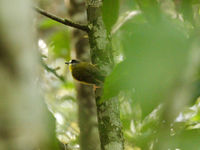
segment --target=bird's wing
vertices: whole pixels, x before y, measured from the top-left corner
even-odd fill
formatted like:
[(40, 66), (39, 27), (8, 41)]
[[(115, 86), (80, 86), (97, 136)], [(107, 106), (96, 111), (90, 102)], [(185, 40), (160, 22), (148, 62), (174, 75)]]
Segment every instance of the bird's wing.
[(102, 74), (99, 70), (99, 69), (94, 66), (91, 64), (82, 64), (84, 63), (81, 64), (76, 68), (73, 69), (73, 74), (74, 78), (78, 80), (86, 83), (99, 85), (103, 83), (105, 77)]
[(101, 81), (102, 83), (104, 81), (105, 77), (99, 69), (95, 66), (91, 64), (90, 64), (88, 68), (88, 73), (89, 71), (91, 75), (92, 74), (96, 79)]

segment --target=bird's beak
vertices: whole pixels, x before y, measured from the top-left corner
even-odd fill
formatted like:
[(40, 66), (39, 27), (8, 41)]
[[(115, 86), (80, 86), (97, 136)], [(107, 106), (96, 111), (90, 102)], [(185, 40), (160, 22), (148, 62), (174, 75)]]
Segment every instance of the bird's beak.
[(69, 62), (65, 62), (65, 64), (69, 65), (71, 63)]

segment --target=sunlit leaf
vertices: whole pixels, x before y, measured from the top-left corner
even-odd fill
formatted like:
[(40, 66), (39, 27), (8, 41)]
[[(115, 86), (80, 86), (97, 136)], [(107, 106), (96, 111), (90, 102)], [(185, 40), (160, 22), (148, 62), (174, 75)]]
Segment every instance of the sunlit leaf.
[(176, 117), (178, 118), (176, 118), (174, 126), (178, 126), (176, 125), (180, 123), (184, 123), (184, 124), (183, 128), (190, 129), (200, 129), (200, 98), (198, 98), (195, 104), (192, 106), (188, 108), (187, 108)]
[(47, 29), (58, 26), (59, 25), (61, 24), (57, 22), (47, 18), (46, 18), (42, 20), (39, 25), (39, 28), (45, 30), (43, 29)]
[(66, 30), (62, 30), (59, 32), (55, 32), (49, 39), (49, 40), (51, 43), (51, 48), (53, 52), (56, 57), (61, 57), (65, 58), (65, 59), (69, 57), (70, 52), (69, 49), (70, 45), (69, 45), (70, 43), (69, 32), (66, 31)]

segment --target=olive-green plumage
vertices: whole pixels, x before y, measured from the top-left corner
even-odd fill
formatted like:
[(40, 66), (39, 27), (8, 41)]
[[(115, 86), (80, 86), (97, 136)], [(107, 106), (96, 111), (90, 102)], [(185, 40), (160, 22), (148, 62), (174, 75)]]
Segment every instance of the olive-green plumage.
[(105, 77), (102, 74), (98, 68), (91, 64), (87, 62), (82, 62), (75, 60), (70, 60), (72, 61), (65, 63), (70, 65), (70, 71), (72, 72), (72, 76), (75, 77), (73, 78), (84, 84), (92, 84), (97, 86), (101, 86), (103, 83)]

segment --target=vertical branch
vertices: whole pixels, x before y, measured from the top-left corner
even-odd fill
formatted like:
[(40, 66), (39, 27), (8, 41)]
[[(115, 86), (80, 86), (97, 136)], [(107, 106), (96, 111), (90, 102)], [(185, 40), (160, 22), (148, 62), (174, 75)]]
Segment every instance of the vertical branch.
[[(100, 141), (98, 129), (97, 114), (95, 98), (93, 90), (91, 86), (85, 85), (78, 83), (76, 85), (77, 95), (78, 105), (79, 109), (78, 109), (80, 133), (80, 146), (81, 150), (100, 150)], [(77, 59), (85, 61), (90, 61), (89, 44), (88, 39), (83, 37), (87, 34), (86, 33), (82, 31), (77, 29), (73, 29), (71, 33), (73, 43), (72, 41), (71, 47), (73, 51), (72, 51)], [(85, 24), (87, 23), (85, 11), (86, 11), (85, 7), (85, 3), (78, 0), (71, 0), (69, 5), (68, 6), (67, 4), (68, 8), (69, 17), (78, 22), (81, 22)], [(77, 17), (77, 15), (79, 15), (82, 17)]]
[[(92, 63), (99, 67), (101, 71), (107, 75), (112, 71), (113, 65), (113, 59), (111, 43), (110, 36), (107, 32), (102, 19), (102, 14), (101, 10), (102, 2), (101, 0), (88, 0), (86, 1), (87, 9), (88, 21), (90, 29), (89, 36), (89, 40), (91, 51), (91, 55)], [(95, 94), (97, 103), (98, 123), (100, 135), (101, 145), (102, 150), (123, 150), (124, 146), (123, 140), (122, 127), (120, 120), (119, 106), (118, 99), (116, 98), (109, 99), (100, 104), (98, 103), (101, 97), (103, 89), (97, 89)]]

